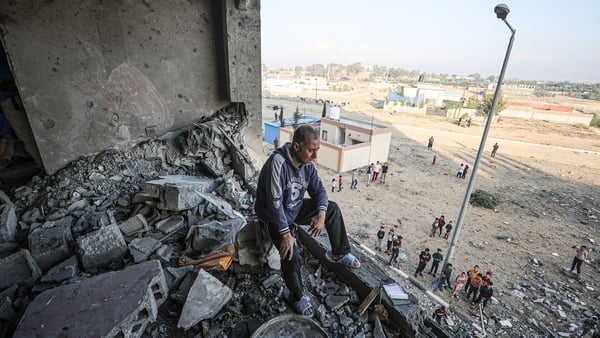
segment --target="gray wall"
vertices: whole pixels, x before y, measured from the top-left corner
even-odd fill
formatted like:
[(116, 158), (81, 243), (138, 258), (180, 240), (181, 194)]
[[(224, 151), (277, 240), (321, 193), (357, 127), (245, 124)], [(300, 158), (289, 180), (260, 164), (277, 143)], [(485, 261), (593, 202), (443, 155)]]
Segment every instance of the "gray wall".
[(52, 173), (80, 156), (92, 155), (106, 149), (125, 148), (145, 139), (186, 127), (203, 116), (209, 115), (233, 102), (242, 102), (249, 112), (246, 142), (258, 145), (261, 139), (260, 56), (260, 0), (235, 1), (185, 0), (160, 1), (156, 0), (72, 0), (43, 2), (34, 0), (0, 0), (0, 24), (3, 43), (47, 173)]

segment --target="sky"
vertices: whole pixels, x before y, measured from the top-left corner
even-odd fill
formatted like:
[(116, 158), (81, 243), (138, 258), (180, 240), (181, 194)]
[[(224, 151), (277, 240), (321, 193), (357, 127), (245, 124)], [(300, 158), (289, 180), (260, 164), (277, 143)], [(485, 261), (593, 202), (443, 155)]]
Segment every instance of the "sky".
[(469, 0), (428, 0), (424, 1), (378, 0), (303, 0), (299, 1), (279, 0), (261, 0), (261, 34), (262, 63), (271, 68), (335, 63), (347, 65), (357, 63), (415, 70), (422, 72), (463, 76), (476, 73), (484, 77), (499, 76), (512, 33), (507, 25), (494, 14), (494, 7), (500, 3), (506, 4), (510, 10), (507, 21), (516, 32), (504, 79), (509, 80), (564, 81), (600, 84), (600, 0), (518, 0), (507, 1)]

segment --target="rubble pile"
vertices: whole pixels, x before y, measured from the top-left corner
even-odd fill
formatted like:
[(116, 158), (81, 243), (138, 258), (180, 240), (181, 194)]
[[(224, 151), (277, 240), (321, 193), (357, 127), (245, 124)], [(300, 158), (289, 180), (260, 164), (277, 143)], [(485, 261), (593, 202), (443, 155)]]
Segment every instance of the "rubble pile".
[[(172, 139), (157, 139), (143, 143), (128, 151), (109, 151), (71, 163), (58, 173), (44, 178), (34, 177), (27, 185), (17, 188), (10, 197), (0, 191), (0, 335), (20, 337), (33, 336), (99, 336), (164, 337), (168, 336), (245, 337), (263, 323), (278, 315), (293, 313), (285, 298), (285, 288), (277, 267), (278, 255), (272, 251), (262, 252), (257, 247), (253, 217), (253, 193), (258, 171), (249, 158), (241, 142), (243, 119), (233, 105)], [(316, 319), (329, 336), (374, 336), (374, 330), (390, 330), (384, 325), (374, 325), (367, 312), (358, 317), (359, 296), (351, 288), (339, 281), (310, 254), (302, 252), (308, 264), (304, 265), (307, 287), (315, 305)]]

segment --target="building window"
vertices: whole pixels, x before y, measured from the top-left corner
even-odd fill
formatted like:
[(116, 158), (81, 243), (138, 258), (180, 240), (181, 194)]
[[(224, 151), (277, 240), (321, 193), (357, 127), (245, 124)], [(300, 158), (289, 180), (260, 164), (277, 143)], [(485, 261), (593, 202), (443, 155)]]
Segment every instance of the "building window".
[(328, 134), (326, 130), (323, 130), (322, 135), (322, 140), (326, 142), (327, 142), (327, 136)]

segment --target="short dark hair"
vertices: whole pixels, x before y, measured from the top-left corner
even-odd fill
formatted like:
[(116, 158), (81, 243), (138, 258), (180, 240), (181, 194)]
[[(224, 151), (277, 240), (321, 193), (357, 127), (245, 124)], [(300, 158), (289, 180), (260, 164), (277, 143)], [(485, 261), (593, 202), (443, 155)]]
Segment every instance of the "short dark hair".
[(318, 139), (319, 138), (319, 134), (318, 133), (312, 126), (308, 125), (302, 125), (295, 130), (293, 137), (293, 142), (298, 143), (300, 147), (304, 147), (308, 142), (309, 141), (309, 137)]

